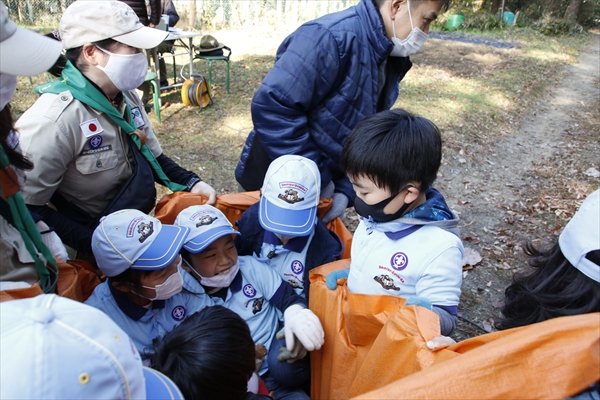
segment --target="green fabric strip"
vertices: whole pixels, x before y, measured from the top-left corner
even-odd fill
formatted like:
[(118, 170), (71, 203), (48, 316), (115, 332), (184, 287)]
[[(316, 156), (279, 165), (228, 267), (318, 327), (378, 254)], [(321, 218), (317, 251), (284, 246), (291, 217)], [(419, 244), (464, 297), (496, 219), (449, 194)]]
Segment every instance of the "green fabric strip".
[[(53, 267), (58, 275), (58, 270), (57, 265), (51, 253), (42, 240), (41, 235), (26, 206), (20, 191), (6, 198), (8, 204), (15, 224), (20, 234), (27, 249), (34, 261), (35, 267), (39, 277), (41, 289), (47, 294), (50, 289), (50, 273), (45, 262), (40, 259), (39, 254), (40, 252), (46, 260)], [(0, 145), (0, 169), (12, 168), (3, 147)]]
[[(64, 68), (61, 77), (52, 82), (35, 87), (35, 92), (39, 94), (48, 93), (58, 94), (65, 91), (70, 91), (75, 99), (107, 115), (129, 135), (136, 130), (136, 126), (126, 121), (123, 117), (110, 102), (108, 98), (93, 85), (83, 75), (69, 60)], [(186, 186), (171, 181), (165, 174), (153, 153), (145, 143), (140, 150), (155, 172), (162, 184), (174, 192), (187, 190)], [(135, 135), (131, 135), (138, 148), (140, 148), (140, 139)], [(127, 104), (127, 112), (130, 116), (130, 108)]]

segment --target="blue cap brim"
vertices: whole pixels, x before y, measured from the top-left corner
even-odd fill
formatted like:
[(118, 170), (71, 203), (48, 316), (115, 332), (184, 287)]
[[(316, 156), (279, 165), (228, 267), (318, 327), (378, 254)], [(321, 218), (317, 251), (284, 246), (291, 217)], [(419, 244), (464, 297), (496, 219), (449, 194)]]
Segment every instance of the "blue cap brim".
[(276, 233), (298, 236), (307, 236), (313, 231), (317, 215), (317, 206), (302, 210), (290, 210), (279, 207), (268, 201), (265, 197), (261, 197), (260, 203), (259, 220), (262, 227), (267, 230)]
[(159, 234), (154, 240), (151, 246), (135, 261), (131, 268), (139, 270), (160, 270), (166, 268), (175, 260), (181, 249), (189, 231), (189, 228), (179, 226), (167, 225), (163, 225)]
[(143, 367), (146, 389), (146, 400), (163, 400), (167, 399), (184, 400), (184, 397), (179, 389), (172, 380), (163, 374), (153, 369), (147, 367)]
[[(206, 248), (212, 243), (216, 240), (223, 236), (233, 234), (240, 235), (240, 233), (227, 225), (221, 225), (213, 228), (186, 241), (182, 247), (191, 253), (198, 253), (202, 251)], [(193, 234), (193, 230), (191, 233)]]

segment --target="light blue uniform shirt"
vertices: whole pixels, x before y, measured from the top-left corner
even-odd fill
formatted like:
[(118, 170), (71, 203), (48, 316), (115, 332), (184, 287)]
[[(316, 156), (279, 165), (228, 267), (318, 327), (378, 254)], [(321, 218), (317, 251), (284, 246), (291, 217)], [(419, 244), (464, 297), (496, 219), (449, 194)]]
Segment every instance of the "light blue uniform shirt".
[[(253, 340), (257, 344), (263, 344), (268, 350), (277, 331), (279, 320), (279, 310), (283, 311), (292, 304), (300, 304), (306, 307), (306, 301), (294, 293), (275, 271), (251, 256), (238, 256), (239, 271), (231, 284), (227, 289), (225, 297), (223, 289), (211, 295), (216, 305), (221, 305), (235, 312), (243, 318), (249, 326)], [(268, 369), (266, 357), (258, 374), (263, 375)]]
[(96, 287), (93, 293), (85, 303), (102, 311), (112, 318), (115, 323), (129, 335), (140, 354), (145, 358), (144, 350), (150, 350), (153, 339), (161, 337), (171, 330), (189, 316), (205, 307), (214, 305), (212, 298), (206, 294), (203, 287), (192, 277), (181, 268), (179, 270), (184, 280), (183, 291), (166, 300), (156, 300), (152, 302), (151, 308), (147, 309), (132, 302), (127, 298), (126, 294), (115, 289), (110, 284), (110, 278)]
[(309, 236), (292, 238), (283, 246), (279, 239), (271, 232), (265, 230), (264, 241), (261, 247), (261, 252), (258, 259), (266, 264), (278, 273), (280, 277), (292, 287), (298, 295), (307, 298), (304, 289), (306, 283), (304, 281), (304, 271), (306, 267), (306, 254), (314, 234), (314, 230)]

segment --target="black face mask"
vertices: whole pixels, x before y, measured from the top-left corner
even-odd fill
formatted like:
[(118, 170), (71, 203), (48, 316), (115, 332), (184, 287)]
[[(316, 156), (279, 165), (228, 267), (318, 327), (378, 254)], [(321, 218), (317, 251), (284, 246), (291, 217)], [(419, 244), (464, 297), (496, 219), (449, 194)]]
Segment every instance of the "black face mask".
[(410, 185), (407, 185), (397, 193), (382, 201), (376, 204), (371, 205), (367, 204), (357, 196), (355, 198), (354, 206), (357, 213), (366, 218), (371, 217), (376, 222), (388, 222), (400, 218), (406, 211), (412, 203), (406, 203), (396, 212), (392, 214), (386, 214), (383, 210), (397, 195), (406, 189), (414, 186)]

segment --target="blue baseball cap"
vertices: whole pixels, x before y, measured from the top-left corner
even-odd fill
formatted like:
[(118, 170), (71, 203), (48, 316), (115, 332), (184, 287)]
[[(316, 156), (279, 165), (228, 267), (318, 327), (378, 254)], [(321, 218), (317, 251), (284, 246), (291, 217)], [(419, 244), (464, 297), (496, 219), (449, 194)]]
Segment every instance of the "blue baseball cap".
[(195, 205), (187, 208), (180, 212), (175, 221), (175, 225), (187, 228), (189, 232), (182, 247), (191, 253), (199, 253), (220, 237), (233, 234), (240, 235), (240, 233), (234, 229), (231, 224), (222, 212), (216, 208), (209, 205)]
[(101, 311), (89, 305), (55, 295), (40, 295), (35, 297), (0, 303), (0, 398), (57, 399), (183, 399), (182, 393), (169, 378), (157, 371), (144, 367), (140, 355), (128, 335), (109, 317)]
[(102, 272), (109, 277), (114, 277), (129, 269), (150, 271), (163, 269), (169, 266), (175, 259), (179, 253), (189, 230), (188, 228), (178, 226), (162, 224), (158, 219), (149, 216), (138, 210), (127, 209), (118, 211), (102, 218), (92, 237), (92, 249), (98, 265)]
[(297, 236), (307, 236), (313, 231), (317, 218), (317, 209), (320, 199), (321, 177), (317, 165), (310, 159), (296, 155), (284, 155), (274, 160), (268, 168), (263, 185), (259, 208), (259, 222), (264, 229), (275, 233)]

